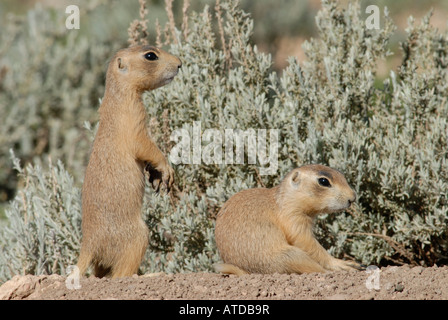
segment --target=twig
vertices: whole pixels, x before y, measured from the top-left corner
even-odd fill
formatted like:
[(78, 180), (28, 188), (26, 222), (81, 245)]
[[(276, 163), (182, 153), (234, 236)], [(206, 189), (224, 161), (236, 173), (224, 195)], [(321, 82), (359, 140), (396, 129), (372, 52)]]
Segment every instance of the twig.
[(166, 10), (169, 22), (169, 26), (173, 40), (175, 44), (178, 44), (178, 40), (176, 36), (175, 27), (175, 23), (173, 11), (172, 6), (173, 0), (165, 0), (165, 5), (166, 3), (165, 10)]
[(148, 11), (146, 8), (146, 0), (139, 0), (140, 6), (139, 12), (140, 20), (136, 20), (132, 21), (128, 29), (128, 37), (129, 35), (128, 42), (130, 46), (135, 45), (139, 43), (144, 45), (148, 45), (147, 36), (148, 38), (147, 25), (148, 20), (146, 18)]
[(382, 234), (373, 233), (353, 232), (355, 233), (349, 232), (345, 234), (350, 235), (372, 236), (385, 240), (395, 251), (396, 251), (401, 255), (405, 257), (409, 260), (412, 265), (419, 265), (415, 259), (413, 254), (405, 249), (402, 245), (394, 240), (390, 237)]
[(190, 1), (188, 0), (184, 0), (183, 8), (182, 10), (183, 14), (182, 25), (181, 27), (183, 32), (184, 38), (186, 40), (187, 40), (188, 34), (188, 16), (187, 12), (190, 5)]
[(222, 48), (223, 49), (226, 61), (226, 65), (228, 69), (231, 69), (232, 65), (230, 54), (226, 44), (224, 31), (223, 26), (223, 22), (221, 9), (220, 0), (216, 0), (216, 3), (215, 8), (218, 25), (218, 26), (220, 37)]
[(156, 45), (157, 47), (161, 47), (162, 46), (161, 33), (162, 35), (161, 28), (160, 24), (157, 18), (155, 23), (156, 31)]
[(265, 188), (266, 188), (265, 184), (264, 184), (258, 171), (257, 168), (254, 168), (255, 171), (257, 176), (257, 179), (264, 189)]

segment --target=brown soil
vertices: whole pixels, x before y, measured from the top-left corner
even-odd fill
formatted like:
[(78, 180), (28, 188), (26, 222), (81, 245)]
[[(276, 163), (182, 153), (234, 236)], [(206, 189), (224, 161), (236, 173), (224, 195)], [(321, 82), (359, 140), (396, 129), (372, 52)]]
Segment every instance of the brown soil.
[(155, 274), (118, 279), (81, 278), (80, 283), (81, 289), (67, 289), (66, 278), (60, 275), (40, 276), (17, 276), (0, 286), (0, 299), (31, 300), (39, 299), (58, 300), (89, 299), (174, 300), (184, 299), (193, 300), (208, 300), (212, 299), (233, 300), (279, 299), (284, 300), (311, 299), (349, 300), (394, 299), (416, 299), (421, 300), (448, 299), (448, 266), (427, 268), (404, 266), (400, 267), (387, 267), (377, 270), (379, 279), (375, 290), (375, 274), (364, 271), (338, 272), (322, 274), (284, 275), (277, 274), (265, 275), (226, 276), (212, 273), (170, 274)]

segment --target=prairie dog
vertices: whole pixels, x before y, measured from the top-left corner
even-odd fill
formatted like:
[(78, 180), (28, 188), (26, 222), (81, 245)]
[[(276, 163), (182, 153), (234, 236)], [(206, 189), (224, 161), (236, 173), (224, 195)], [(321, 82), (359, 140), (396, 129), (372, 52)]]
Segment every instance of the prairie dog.
[(322, 272), (333, 270), (347, 270), (360, 267), (357, 263), (334, 258), (318, 243), (313, 234), (313, 223), (316, 216), (321, 213), (334, 213), (348, 208), (356, 199), (356, 195), (347, 182), (342, 173), (326, 166), (313, 164), (300, 167), (293, 170), (288, 174), (279, 185), (272, 188), (259, 188), (244, 190), (232, 196), (224, 205), (218, 213), (215, 228), (215, 239), (221, 257), (224, 263), (215, 265), (215, 270), (219, 272), (241, 275), (247, 273), (299, 273)]
[(134, 46), (118, 51), (110, 61), (107, 72), (105, 94), (99, 109), (100, 120), (86, 172), (82, 192), (82, 230), (83, 236), (78, 266), (82, 275), (91, 264), (94, 268), (94, 275), (98, 277), (109, 276), (114, 278), (129, 276), (137, 273), (148, 244), (148, 229), (141, 216), (141, 212), (144, 190), (144, 169), (150, 171), (150, 180), (157, 191), (162, 183), (168, 188), (173, 184), (174, 172), (164, 156), (149, 135), (147, 127), (147, 117), (141, 96), (144, 91), (156, 89), (172, 81), (181, 66), (181, 61), (176, 57), (160, 49), (150, 46)]

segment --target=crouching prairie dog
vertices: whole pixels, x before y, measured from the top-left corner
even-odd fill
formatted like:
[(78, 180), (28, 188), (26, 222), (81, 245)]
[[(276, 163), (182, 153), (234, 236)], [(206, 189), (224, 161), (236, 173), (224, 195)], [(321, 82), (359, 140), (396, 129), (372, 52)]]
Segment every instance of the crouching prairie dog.
[(78, 266), (82, 275), (93, 264), (95, 276), (125, 277), (137, 273), (148, 244), (148, 229), (142, 218), (141, 213), (145, 182), (144, 170), (150, 171), (150, 181), (157, 191), (163, 183), (168, 191), (174, 180), (174, 172), (165, 157), (150, 137), (147, 127), (147, 116), (142, 100), (142, 93), (147, 90), (152, 90), (167, 84), (177, 75), (181, 62), (178, 58), (160, 49), (150, 46), (133, 46), (117, 52), (110, 61), (107, 72), (105, 93), (99, 111), (99, 126), (94, 141), (82, 189), (82, 243)]
[(215, 228), (215, 239), (221, 257), (224, 263), (215, 265), (215, 270), (224, 273), (241, 275), (247, 273), (299, 273), (322, 272), (334, 270), (360, 269), (357, 263), (334, 258), (318, 243), (313, 234), (313, 223), (316, 216), (321, 213), (332, 213), (341, 211), (348, 208), (356, 199), (356, 195), (347, 182), (343, 174), (336, 170), (322, 165), (303, 165), (291, 171), (278, 186), (271, 188), (258, 188), (245, 190), (234, 195), (227, 201), (218, 213)]

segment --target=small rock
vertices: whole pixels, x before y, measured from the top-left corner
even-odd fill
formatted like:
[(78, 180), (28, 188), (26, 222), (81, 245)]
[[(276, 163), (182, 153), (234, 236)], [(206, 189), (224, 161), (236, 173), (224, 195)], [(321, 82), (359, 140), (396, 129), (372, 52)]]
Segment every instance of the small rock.
[(403, 284), (402, 283), (398, 283), (395, 287), (395, 291), (398, 292), (402, 292), (404, 289), (405, 288)]

